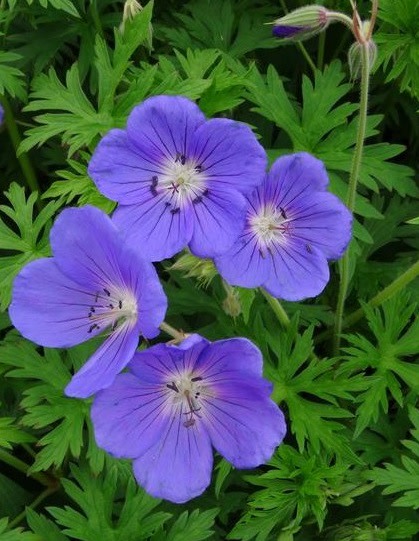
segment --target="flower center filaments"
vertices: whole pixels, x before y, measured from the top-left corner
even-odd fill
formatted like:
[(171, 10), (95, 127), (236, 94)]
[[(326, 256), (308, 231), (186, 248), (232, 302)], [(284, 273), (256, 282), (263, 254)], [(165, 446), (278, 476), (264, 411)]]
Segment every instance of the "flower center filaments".
[(126, 290), (121, 290), (109, 288), (104, 288), (92, 295), (94, 300), (88, 310), (87, 316), (90, 323), (88, 333), (111, 326), (112, 331), (115, 330), (119, 322), (135, 322), (137, 318), (137, 303), (136, 299), (132, 293)]
[(165, 202), (171, 213), (175, 214), (190, 203), (194, 204), (201, 203), (203, 199), (208, 193), (208, 189), (206, 186), (206, 176), (202, 165), (193, 160), (189, 160), (182, 154), (177, 154), (174, 160), (169, 160), (163, 168), (162, 173), (158, 176), (153, 176), (151, 180), (151, 191), (154, 196), (163, 195)]
[(198, 376), (194, 377), (188, 373), (165, 385), (171, 392), (170, 397), (173, 405), (180, 409), (181, 414), (184, 418), (183, 423), (184, 427), (189, 428), (195, 425), (197, 419), (201, 418), (202, 399), (206, 397), (212, 396), (207, 386), (203, 382), (203, 378)]
[(282, 207), (275, 207), (271, 205), (262, 207), (258, 212), (250, 217), (249, 221), (249, 225), (252, 232), (256, 237), (258, 241), (259, 249), (263, 256), (265, 248), (269, 251), (273, 244), (283, 244), (290, 230), (290, 223), (291, 221)]

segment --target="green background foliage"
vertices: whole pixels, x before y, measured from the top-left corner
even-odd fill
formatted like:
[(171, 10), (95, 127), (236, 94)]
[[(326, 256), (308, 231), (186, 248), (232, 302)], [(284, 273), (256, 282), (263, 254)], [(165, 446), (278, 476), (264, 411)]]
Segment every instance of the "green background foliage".
[[(210, 261), (200, 261), (186, 252), (157, 266), (170, 304), (166, 320), (176, 328), (200, 333), (211, 340), (246, 335), (263, 351), (265, 376), (273, 382), (273, 398), (285, 412), (289, 427), (285, 443), (278, 448), (268, 465), (252, 471), (237, 471), (217, 456), (212, 484), (203, 496), (179, 506), (154, 499), (135, 484), (129, 462), (114, 459), (97, 448), (89, 418), (90, 402), (66, 398), (62, 392), (71, 377), (97, 346), (97, 339), (67, 351), (39, 348), (23, 339), (11, 326), (7, 314), (14, 277), (27, 262), (50, 255), (48, 232), (55, 217), (64, 206), (94, 204), (110, 214), (115, 205), (100, 194), (85, 170), (96, 144), (111, 127), (123, 128), (131, 108), (151, 95), (180, 94), (195, 100), (207, 116), (224, 116), (250, 124), (272, 160), (286, 153), (305, 150), (326, 162), (333, 192), (345, 201), (357, 130), (359, 83), (350, 79), (347, 52), (354, 38), (342, 25), (332, 24), (325, 33), (299, 45), (273, 40), (269, 22), (304, 4), (303, 0), (154, 0), (121, 26), (124, 3), (110, 0), (2, 0), (0, 16), (0, 99), (7, 115), (0, 129), (1, 200), (0, 211), (0, 541), (189, 541), (234, 539), (245, 541), (325, 541), (414, 540), (419, 532), (419, 413), (417, 406), (419, 383), (419, 321), (417, 317), (419, 282), (411, 269), (418, 265), (419, 45), (419, 3), (415, 0), (381, 0), (374, 39), (379, 51), (372, 75), (365, 145), (355, 207), (354, 237), (349, 254), (351, 276), (341, 351), (333, 353), (331, 339), (339, 280), (339, 264), (333, 264), (331, 282), (320, 297), (299, 303), (281, 303), (291, 322), (280, 324), (275, 309), (259, 291), (225, 287)], [(352, 15), (349, 0), (325, 0), (317, 3)], [(368, 18), (370, 1), (358, 2), (361, 15)], [(392, 295), (398, 276), (406, 282)]]

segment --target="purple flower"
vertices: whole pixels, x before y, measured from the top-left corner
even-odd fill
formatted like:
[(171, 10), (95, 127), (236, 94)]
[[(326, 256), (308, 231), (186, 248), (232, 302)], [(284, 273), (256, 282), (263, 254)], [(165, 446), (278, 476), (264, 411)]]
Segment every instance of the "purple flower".
[(266, 166), (266, 156), (251, 130), (244, 124), (227, 119), (218, 118), (207, 120), (196, 104), (181, 96), (157, 96), (148, 99), (133, 109), (128, 119), (126, 130), (112, 129), (100, 142), (94, 153), (88, 170), (102, 194), (120, 203), (112, 218), (146, 259), (157, 261), (172, 256), (186, 246), (197, 256), (208, 257), (221, 253), (230, 247), (241, 232), (244, 225), (245, 195), (262, 182)]
[(73, 377), (65, 391), (68, 396), (86, 397), (111, 384), (116, 376), (127, 364), (133, 356), (138, 344), (139, 333), (150, 339), (157, 335), (167, 307), (167, 301), (152, 264), (144, 261), (123, 243), (120, 235), (108, 216), (94, 207), (64, 209), (51, 229), (50, 238), (54, 257), (39, 259), (26, 265), (15, 279), (13, 291), (13, 298), (9, 311), (12, 322), (23, 336), (42, 346), (66, 348), (81, 343), (107, 330), (108, 337), (82, 368)]
[(329, 271), (327, 259), (340, 259), (350, 240), (352, 217), (348, 210), (337, 197), (327, 191), (328, 179), (323, 163), (309, 154), (301, 152), (279, 158), (273, 165), (263, 184), (250, 196), (244, 232), (230, 250), (214, 260), (220, 273), (228, 283), (250, 288), (262, 286), (272, 295), (287, 300), (294, 301), (319, 295), (329, 281)]
[(274, 25), (272, 30), (272, 34), (276, 37), (283, 38), (289, 38), (306, 31), (306, 27), (297, 26), (283, 25)]
[(271, 384), (262, 378), (262, 359), (260, 351), (249, 341), (241, 337), (211, 343), (197, 335), (192, 335), (178, 347), (160, 344), (136, 354), (129, 366), (130, 372), (119, 375), (112, 386), (98, 393), (92, 406), (92, 418), (97, 444), (115, 456), (134, 459), (134, 473), (139, 484), (153, 496), (180, 503), (200, 495), (210, 483), (213, 460), (212, 446), (237, 468), (253, 468), (269, 460), (275, 448), (283, 439), (286, 429), (283, 414), (270, 398)]

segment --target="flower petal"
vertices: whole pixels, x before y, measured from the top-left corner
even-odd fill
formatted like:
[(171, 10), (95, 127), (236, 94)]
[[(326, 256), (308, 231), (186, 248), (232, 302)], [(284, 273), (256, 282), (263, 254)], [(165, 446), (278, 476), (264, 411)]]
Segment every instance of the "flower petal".
[(182, 96), (170, 96), (162, 95), (149, 98), (133, 109), (128, 119), (127, 126), (128, 137), (134, 146), (145, 156), (149, 157), (151, 161), (171, 158), (175, 158), (177, 154), (187, 154), (190, 142), (199, 126), (205, 122), (205, 116), (194, 102)]
[(248, 231), (242, 235), (226, 253), (214, 259), (214, 262), (220, 274), (229, 284), (239, 286), (250, 288), (260, 287), (268, 278), (270, 270), (270, 258), (262, 255), (258, 247), (255, 235)]
[(113, 285), (125, 283), (121, 272), (121, 263), (123, 259), (121, 252), (122, 241), (119, 233), (109, 217), (97, 208), (90, 206), (79, 208), (68, 208), (61, 212), (51, 230), (50, 237), (52, 249), (59, 268), (66, 275), (78, 283), (87, 285), (91, 288), (101, 289), (107, 285)]
[(286, 244), (280, 245), (273, 245), (271, 249), (272, 259), (271, 257), (272, 265), (270, 277), (262, 286), (272, 295), (286, 300), (293, 301), (301, 300), (319, 295), (323, 290), (327, 284), (329, 279), (329, 270), (326, 258), (315, 246), (310, 246), (296, 239), (290, 239)]
[[(138, 324), (141, 334), (148, 339), (154, 338), (160, 334), (160, 325), (164, 319), (167, 309), (167, 299), (155, 269), (150, 263), (141, 261), (144, 267), (142, 272), (143, 280), (139, 280), (140, 288), (135, 289), (138, 299)], [(137, 275), (140, 267), (137, 260)], [(135, 265), (132, 274), (135, 275)]]
[(9, 308), (9, 313), (12, 323), (24, 337), (38, 344), (48, 347), (69, 347), (80, 343), (97, 334), (97, 330), (89, 333), (91, 322), (88, 318), (88, 312), (94, 298), (94, 292), (84, 289), (61, 272), (52, 258), (42, 258), (26, 265), (15, 278), (13, 289), (12, 302)]
[(172, 256), (186, 246), (191, 237), (193, 227), (192, 216), (183, 210), (176, 213), (171, 213), (169, 208), (165, 203), (162, 196), (154, 196), (150, 194), (147, 198), (135, 205), (119, 206), (113, 214), (113, 220), (117, 227), (126, 232), (126, 241), (145, 259), (149, 261), (159, 261)]
[(211, 343), (207, 343), (207, 347), (200, 352), (199, 358), (195, 364), (194, 373), (199, 374), (209, 385), (221, 379), (229, 379), (239, 377), (245, 375), (261, 377), (263, 370), (263, 359), (260, 351), (250, 340), (243, 338), (231, 338)]
[(347, 246), (351, 238), (351, 234), (352, 216), (350, 212), (336, 196), (327, 192), (313, 194), (311, 197), (300, 201), (294, 206), (288, 207), (288, 214), (290, 215), (292, 232), (293, 238), (297, 238), (311, 246), (315, 246), (329, 259), (337, 259), (341, 257)]
[(90, 358), (84, 366), (75, 374), (70, 382), (65, 389), (65, 394), (71, 397), (86, 398), (100, 390), (110, 386), (113, 382), (116, 376), (129, 362), (133, 356), (138, 344), (138, 340), (139, 332), (137, 327), (125, 322), (114, 331), (110, 335)]
[(115, 457), (136, 458), (140, 456), (159, 440), (169, 421), (169, 417), (165, 411), (166, 399), (165, 393), (161, 386), (152, 385), (145, 383), (138, 378), (131, 374), (124, 373), (117, 376), (113, 384), (96, 395), (91, 410), (91, 415), (97, 444)]
[(245, 221), (245, 216), (246, 200), (240, 193), (228, 190), (224, 192), (209, 192), (199, 203), (193, 204), (191, 209), (190, 214), (194, 216), (194, 226), (192, 238), (189, 244), (190, 249), (193, 254), (199, 257), (212, 257), (226, 252), (233, 244), (243, 230)]
[(263, 182), (268, 159), (264, 150), (249, 127), (242, 123), (227, 119), (216, 118), (207, 121), (198, 128), (191, 143), (189, 153), (202, 167), (208, 182), (208, 189), (213, 190), (235, 189), (245, 194)]
[(158, 344), (147, 349), (136, 353), (129, 364), (129, 368), (131, 372), (143, 381), (149, 383), (166, 385), (166, 383), (181, 376), (185, 372), (190, 373), (194, 371), (199, 356), (201, 352), (210, 342), (196, 334), (192, 334), (179, 345)]
[(175, 503), (183, 503), (202, 494), (210, 483), (213, 460), (210, 440), (202, 424), (198, 422), (188, 428), (183, 425), (184, 419), (181, 413), (173, 416), (165, 431), (160, 435), (160, 441), (134, 462), (134, 474), (139, 484), (154, 497), (166, 499)]
[(88, 173), (95, 183), (100, 192), (109, 198), (123, 204), (132, 204), (145, 197), (150, 191), (153, 176), (160, 174), (162, 157), (159, 153), (157, 156), (142, 153), (129, 138), (125, 130), (113, 129), (104, 136), (97, 146), (89, 163)]
[(271, 202), (286, 209), (301, 197), (310, 197), (314, 192), (323, 191), (327, 188), (329, 181), (323, 162), (305, 152), (282, 156), (274, 162), (268, 175), (266, 185), (264, 189), (264, 196), (266, 201)]
[(254, 468), (264, 463), (270, 459), (277, 445), (281, 443), (285, 435), (286, 427), (283, 415), (279, 409), (269, 398), (269, 385), (261, 378), (255, 378), (250, 375), (233, 380), (227, 377), (222, 379), (212, 386), (215, 396), (211, 398), (207, 398), (202, 409), (202, 422), (209, 434), (212, 442), (217, 451), (237, 468)]

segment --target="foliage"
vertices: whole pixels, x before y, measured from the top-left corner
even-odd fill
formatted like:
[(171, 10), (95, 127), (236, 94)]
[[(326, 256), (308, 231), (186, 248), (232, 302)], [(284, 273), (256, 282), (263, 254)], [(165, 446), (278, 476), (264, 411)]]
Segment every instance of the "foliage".
[[(332, 192), (346, 202), (359, 119), (359, 82), (350, 80), (347, 53), (354, 36), (337, 22), (326, 33), (300, 44), (272, 39), (270, 22), (305, 3), (299, 0), (193, 0), (143, 3), (106, 0), (6, 0), (0, 14), (0, 100), (6, 114), (0, 129), (2, 182), (0, 216), (0, 541), (190, 541), (234, 539), (245, 541), (413, 541), (418, 534), (419, 468), (418, 354), (419, 344), (417, 253), (419, 248), (418, 219), (419, 3), (415, 0), (381, 0), (373, 38), (379, 51), (371, 78), (369, 109), (354, 212), (353, 239), (349, 252), (350, 282), (346, 300), (342, 344), (338, 351), (331, 346), (342, 265), (332, 262), (330, 283), (319, 297), (299, 302), (270, 302), (258, 289), (234, 288), (222, 282), (213, 263), (185, 252), (156, 266), (169, 302), (166, 322), (185, 332), (199, 332), (211, 341), (241, 335), (255, 342), (263, 353), (265, 377), (272, 383), (272, 397), (284, 412), (288, 427), (286, 439), (268, 463), (253, 471), (237, 470), (216, 455), (212, 483), (203, 496), (179, 507), (152, 497), (136, 484), (130, 463), (107, 455), (96, 444), (90, 418), (91, 400), (76, 400), (63, 395), (69, 380), (101, 342), (99, 337), (67, 350), (42, 348), (25, 340), (13, 329), (7, 314), (15, 276), (28, 262), (51, 255), (49, 232), (54, 219), (65, 206), (95, 205), (110, 214), (116, 205), (101, 194), (86, 171), (97, 141), (112, 128), (123, 128), (134, 105), (158, 94), (182, 95), (196, 101), (207, 117), (225, 117), (249, 124), (271, 160), (289, 152), (308, 151), (325, 162)], [(352, 15), (347, 0), (328, 0), (319, 4)], [(362, 17), (367, 17), (370, 1), (358, 2)], [(162, 332), (155, 342), (168, 340)]]

